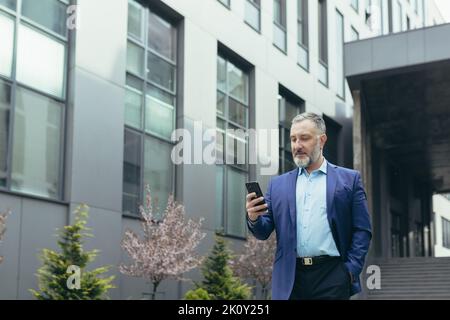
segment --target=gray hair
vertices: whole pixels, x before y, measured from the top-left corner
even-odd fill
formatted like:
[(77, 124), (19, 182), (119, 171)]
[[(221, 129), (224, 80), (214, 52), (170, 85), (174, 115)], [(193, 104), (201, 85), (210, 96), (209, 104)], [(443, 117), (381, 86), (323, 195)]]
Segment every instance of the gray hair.
[(301, 114), (300, 114), (293, 118), (292, 123), (292, 125), (296, 123), (298, 123), (305, 120), (309, 120), (313, 122), (321, 134), (326, 134), (326, 126), (324, 121), (322, 117), (314, 113), (310, 112), (305, 112)]

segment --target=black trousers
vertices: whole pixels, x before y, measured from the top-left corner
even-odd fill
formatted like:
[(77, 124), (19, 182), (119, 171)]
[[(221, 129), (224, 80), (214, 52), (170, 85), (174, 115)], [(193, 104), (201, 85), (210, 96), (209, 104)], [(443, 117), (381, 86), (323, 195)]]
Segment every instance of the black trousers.
[(302, 265), (300, 260), (297, 258), (295, 280), (294, 285), (289, 300), (348, 300), (350, 297), (351, 282), (350, 275), (341, 259), (337, 257), (322, 263), (309, 266)]

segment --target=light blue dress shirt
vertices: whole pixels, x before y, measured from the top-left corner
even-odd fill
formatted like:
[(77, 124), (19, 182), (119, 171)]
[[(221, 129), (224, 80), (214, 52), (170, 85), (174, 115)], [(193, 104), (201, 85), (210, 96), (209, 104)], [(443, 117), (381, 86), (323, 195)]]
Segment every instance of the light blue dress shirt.
[(336, 256), (340, 256), (333, 238), (327, 217), (327, 205), (326, 201), (327, 181), (326, 177), (327, 173), (327, 162), (325, 158), (320, 168), (308, 174), (306, 169), (300, 168), (296, 184), (297, 235), (297, 253), (299, 257), (311, 257), (323, 255)]

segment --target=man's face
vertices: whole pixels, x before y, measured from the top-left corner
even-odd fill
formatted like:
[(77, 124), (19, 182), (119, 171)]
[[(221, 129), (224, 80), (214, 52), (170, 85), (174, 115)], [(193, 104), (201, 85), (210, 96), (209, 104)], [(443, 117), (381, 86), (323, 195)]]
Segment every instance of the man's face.
[(314, 124), (311, 120), (303, 120), (292, 125), (291, 127), (290, 136), (292, 153), (294, 161), (298, 167), (307, 168), (313, 163), (319, 160), (322, 153), (322, 150), (327, 138), (325, 134), (321, 134)]

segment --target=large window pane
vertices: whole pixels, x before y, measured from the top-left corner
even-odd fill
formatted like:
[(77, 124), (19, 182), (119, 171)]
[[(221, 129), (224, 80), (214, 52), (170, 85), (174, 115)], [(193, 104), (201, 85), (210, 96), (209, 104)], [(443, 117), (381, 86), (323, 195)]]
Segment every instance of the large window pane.
[(216, 193), (216, 207), (215, 211), (216, 215), (215, 224), (216, 229), (219, 230), (223, 229), (224, 225), (223, 224), (223, 175), (224, 167), (222, 166), (216, 166), (216, 189), (215, 187)]
[(245, 3), (245, 21), (256, 30), (259, 31), (260, 29), (260, 16), (259, 1), (253, 1), (247, 0)]
[(142, 153), (141, 139), (140, 135), (126, 129), (124, 140), (124, 151), (123, 186), (123, 213), (136, 214), (140, 212), (138, 210), (140, 203), (139, 197), (141, 188), (141, 170), (142, 166), (141, 161), (141, 151)]
[(337, 93), (341, 98), (345, 98), (345, 88), (343, 64), (344, 37), (344, 19), (342, 14), (338, 11), (336, 11), (336, 31), (335, 29), (336, 35), (336, 85)]
[(0, 0), (0, 6), (2, 5), (12, 10), (16, 10), (16, 0)]
[(146, 96), (146, 105), (145, 116), (146, 122), (145, 126), (147, 131), (155, 133), (167, 138), (170, 138), (174, 127), (174, 113), (175, 109), (174, 104), (174, 97), (154, 87), (150, 87)]
[(234, 66), (232, 63), (228, 62), (228, 83), (229, 93), (233, 96), (237, 98), (244, 103), (248, 103), (248, 76), (240, 69)]
[(233, 164), (242, 168), (246, 170), (246, 154), (247, 148), (246, 144), (247, 144), (246, 136), (244, 130), (234, 126), (230, 125), (227, 132), (227, 138), (226, 145), (227, 153), (226, 158), (227, 164)]
[(61, 115), (63, 106), (55, 101), (22, 88), (18, 88), (16, 94), (17, 99), (14, 117), (14, 122), (12, 176), (11, 190), (52, 198), (58, 198), (60, 185), (59, 173), (60, 165), (61, 141)]
[(297, 61), (300, 66), (307, 70), (309, 69), (309, 61), (308, 52), (306, 49), (299, 45), (298, 48), (297, 57)]
[(328, 85), (328, 70), (326, 66), (325, 66), (321, 63), (319, 63), (318, 68), (319, 66), (318, 78), (320, 82), (326, 86)]
[(223, 58), (219, 57), (218, 56), (217, 65), (217, 77), (218, 81), (217, 83), (218, 89), (224, 92), (227, 92), (227, 88), (226, 79), (227, 76), (226, 71), (226, 62)]
[(134, 1), (130, 1), (128, 5), (128, 34), (134, 37), (139, 40), (142, 40), (143, 32), (142, 27), (143, 13), (142, 6), (138, 4), (138, 3)]
[(216, 139), (216, 163), (219, 164), (223, 164), (224, 162), (224, 157), (225, 151), (224, 153), (225, 141), (225, 126), (226, 128), (225, 121), (224, 121), (218, 118), (217, 118)]
[(12, 66), (13, 56), (13, 50), (14, 28), (14, 20), (9, 18), (1, 13), (0, 15), (0, 74), (5, 75), (3, 76), (11, 77)]
[(286, 31), (278, 26), (279, 25), (274, 25), (274, 43), (276, 47), (277, 47), (284, 52), (286, 52)]
[(244, 127), (248, 126), (247, 125), (247, 110), (248, 110), (245, 106), (231, 98), (229, 98), (229, 120), (230, 120)]
[(125, 101), (125, 123), (136, 128), (141, 129), (143, 128), (142, 121), (143, 95), (143, 81), (137, 78), (127, 74), (126, 85), (127, 87)]
[(22, 0), (22, 14), (26, 17), (55, 32), (63, 36), (67, 35), (66, 34), (66, 22), (67, 18), (66, 9), (66, 5), (61, 2), (57, 0)]
[(159, 212), (163, 212), (167, 204), (167, 200), (170, 193), (172, 193), (173, 175), (173, 166), (170, 155), (171, 153), (172, 145), (167, 143), (162, 142), (154, 138), (147, 137), (145, 138), (144, 169), (144, 184), (150, 186), (152, 198), (154, 201), (154, 208), (156, 211), (156, 202), (160, 209)]
[(160, 54), (172, 60), (176, 60), (176, 29), (168, 22), (164, 20), (155, 14), (150, 12), (149, 18), (148, 39), (148, 46)]
[(143, 126), (141, 125), (142, 103), (142, 93), (128, 87), (126, 91), (125, 110), (125, 124), (129, 125), (139, 129)]
[(8, 141), (9, 123), (9, 114), (11, 99), (11, 89), (10, 85), (0, 80), (0, 186), (6, 186), (7, 170)]
[(175, 68), (170, 64), (164, 61), (160, 58), (150, 53), (148, 54), (147, 79), (171, 91), (175, 91)]
[(17, 80), (25, 84), (53, 95), (63, 97), (65, 62), (65, 45), (51, 39), (43, 34), (21, 24), (19, 27), (17, 60)]
[(246, 174), (239, 172), (228, 167), (227, 174), (227, 233), (232, 235), (245, 237), (245, 201), (246, 189), (245, 191)]
[(144, 49), (136, 45), (129, 41), (127, 45), (127, 70), (135, 74), (139, 75), (143, 77), (144, 75)]
[(284, 1), (286, 0), (274, 0), (274, 13), (273, 11), (274, 17), (274, 21), (280, 25), (284, 26), (284, 11), (285, 7), (284, 6)]
[(226, 116), (225, 114), (226, 96), (223, 94), (219, 92), (217, 92), (217, 115), (224, 117)]

